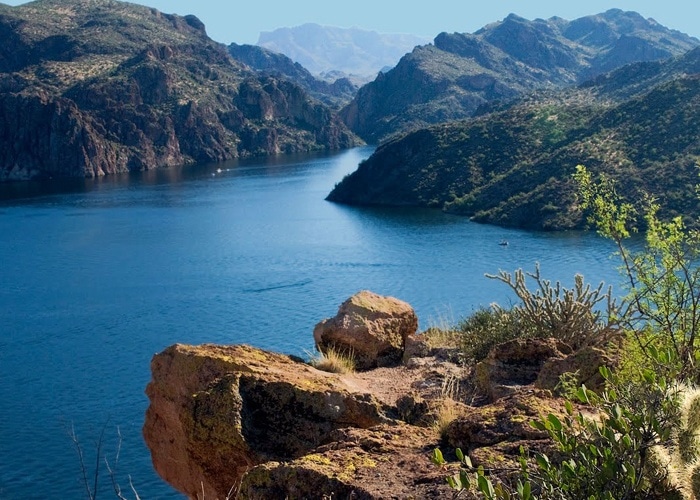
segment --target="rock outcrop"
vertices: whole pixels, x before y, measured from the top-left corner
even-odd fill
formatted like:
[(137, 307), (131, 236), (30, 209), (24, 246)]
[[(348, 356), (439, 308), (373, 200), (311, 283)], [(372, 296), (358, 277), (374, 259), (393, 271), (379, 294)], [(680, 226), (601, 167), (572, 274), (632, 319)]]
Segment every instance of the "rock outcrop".
[(192, 497), (204, 492), (206, 498), (223, 498), (232, 487), (238, 485), (247, 471), (262, 463), (302, 458), (331, 440), (334, 433), (346, 428), (368, 429), (389, 421), (386, 415), (387, 409), (371, 395), (351, 392), (343, 381), (290, 358), (244, 346), (194, 346), (175, 345), (154, 357), (152, 364), (153, 379), (146, 391), (151, 403), (146, 416), (144, 436), (152, 452), (154, 466), (160, 475), (177, 489)]
[(322, 321), (314, 328), (314, 339), (317, 347), (322, 353), (331, 348), (350, 355), (355, 359), (356, 368), (362, 370), (398, 364), (402, 359), (407, 337), (416, 333), (418, 320), (413, 308), (407, 303), (392, 297), (383, 297), (368, 291), (361, 291), (350, 298), (341, 305), (336, 316)]
[(143, 6), (108, 0), (47, 0), (14, 7), (0, 5), (0, 28), (4, 45), (0, 53), (0, 175), (0, 181), (55, 177), (86, 177), (202, 162), (211, 162), (246, 156), (345, 148), (360, 142), (327, 107), (311, 98), (301, 87), (277, 78), (261, 76), (231, 58), (225, 47), (208, 38), (202, 23), (193, 16), (168, 15)]
[(571, 353), (570, 347), (566, 344), (555, 339), (516, 339), (496, 346), (489, 353), (487, 357), (476, 365), (475, 372), (475, 381), (480, 391), (493, 401), (514, 393), (524, 386), (533, 384), (538, 378), (544, 364), (554, 359), (561, 360)]
[(550, 339), (517, 339), (498, 345), (491, 350), (486, 358), (476, 365), (474, 382), (479, 391), (493, 401), (521, 392), (523, 387), (551, 391), (556, 391), (564, 374), (570, 374), (572, 383), (577, 385), (585, 384), (587, 388), (596, 391), (603, 388), (604, 380), (598, 370), (602, 365), (611, 368), (619, 365), (612, 342), (606, 349), (595, 346), (585, 346), (577, 350), (572, 350), (570, 346), (551, 337)]
[[(475, 386), (473, 369), (450, 362), (444, 350), (404, 332), (415, 330), (415, 313), (406, 303), (362, 291), (342, 305), (338, 318), (349, 318), (364, 338), (370, 325), (375, 334), (384, 327), (386, 337), (408, 340), (411, 347), (403, 364), (343, 375), (323, 372), (298, 359), (246, 346), (174, 345), (152, 358), (152, 379), (146, 390), (150, 401), (143, 432), (157, 472), (176, 489), (191, 497), (257, 499), (285, 498), (430, 499), (448, 498), (452, 493), (445, 482), (446, 472), (430, 464), (431, 450), (442, 445), (447, 453), (457, 446), (469, 454), (475, 465), (482, 465), (496, 475), (517, 471), (521, 445), (531, 451), (550, 451), (551, 445), (546, 433), (534, 429), (529, 422), (550, 413), (562, 416), (564, 401), (535, 386), (545, 367), (550, 365), (548, 380), (567, 357), (567, 347), (552, 339), (513, 342), (495, 348), (489, 357), (488, 379), (501, 386), (509, 384), (508, 391), (493, 390), (488, 403)], [(435, 424), (446, 402), (458, 414), (440, 433)], [(374, 348), (375, 362), (386, 358), (383, 350)], [(389, 357), (394, 362), (400, 350), (398, 340)], [(592, 362), (592, 356), (581, 355), (579, 362)]]
[(532, 452), (550, 452), (553, 444), (545, 431), (540, 431), (531, 426), (530, 422), (551, 413), (562, 419), (565, 414), (563, 400), (556, 398), (552, 398), (550, 393), (530, 390), (521, 390), (484, 406), (467, 408), (464, 414), (449, 424), (445, 432), (446, 438), (450, 449), (459, 447), (464, 453), (469, 455), (476, 467), (482, 466), (489, 469), (517, 470), (521, 446)]

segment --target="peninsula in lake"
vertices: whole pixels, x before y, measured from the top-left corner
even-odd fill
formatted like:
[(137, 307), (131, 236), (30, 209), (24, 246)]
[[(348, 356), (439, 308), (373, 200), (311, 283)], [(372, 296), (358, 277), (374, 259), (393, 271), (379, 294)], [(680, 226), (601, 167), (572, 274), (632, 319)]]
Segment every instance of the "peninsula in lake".
[[(327, 199), (349, 204), (429, 206), (468, 216), (479, 222), (532, 229), (558, 230), (584, 227), (585, 220), (577, 206), (572, 175), (579, 163), (596, 172), (604, 172), (617, 181), (619, 191), (632, 200), (640, 200), (646, 192), (658, 198), (668, 217), (680, 214), (689, 217), (700, 215), (695, 187), (700, 149), (700, 49), (698, 40), (663, 27), (634, 13), (615, 10), (570, 22), (559, 19), (529, 21), (513, 16), (471, 35), (439, 35), (434, 46), (418, 49), (402, 60), (398, 67), (361, 90), (355, 100), (343, 112), (349, 124), (369, 141), (393, 131), (394, 139), (386, 142), (352, 174), (341, 181)], [(444, 46), (450, 40), (451, 58), (468, 66), (446, 65)], [(533, 51), (521, 51), (512, 37), (531, 43)], [(431, 122), (446, 122), (401, 133), (396, 131)], [(388, 105), (401, 110), (388, 113)], [(614, 65), (620, 68), (603, 74)], [(390, 91), (391, 86), (405, 91)]]

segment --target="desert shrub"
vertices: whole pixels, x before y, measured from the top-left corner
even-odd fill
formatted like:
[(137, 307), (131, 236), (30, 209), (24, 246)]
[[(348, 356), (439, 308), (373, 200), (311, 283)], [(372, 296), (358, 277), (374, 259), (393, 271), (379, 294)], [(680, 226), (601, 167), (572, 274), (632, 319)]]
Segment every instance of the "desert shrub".
[(498, 306), (494, 305), (489, 308), (479, 308), (470, 315), (459, 321), (455, 328), (458, 335), (458, 345), (462, 352), (465, 360), (469, 362), (477, 362), (485, 358), (493, 347), (501, 343), (517, 338), (532, 336), (534, 332), (529, 329), (527, 325), (523, 325), (519, 317), (510, 310), (503, 309)]
[[(509, 314), (513, 316), (522, 331), (528, 335), (543, 338), (551, 337), (562, 341), (574, 348), (593, 343), (604, 344), (617, 329), (617, 320), (620, 310), (612, 293), (611, 286), (606, 289), (602, 282), (595, 288), (585, 282), (583, 276), (579, 274), (575, 275), (573, 288), (566, 288), (558, 281), (554, 283), (541, 277), (539, 264), (536, 264), (535, 272), (527, 273), (519, 269), (513, 274), (501, 270), (497, 275), (486, 275), (507, 284), (521, 301), (514, 305)], [(534, 279), (535, 285), (534, 292), (527, 287), (527, 277)]]
[[(453, 330), (458, 333), (460, 347), (466, 361), (477, 362), (486, 357), (495, 345), (518, 338), (556, 338), (576, 348), (589, 344), (603, 345), (618, 329), (618, 317), (620, 310), (613, 297), (611, 288), (605, 289), (602, 282), (595, 288), (585, 282), (583, 276), (575, 275), (573, 288), (563, 287), (559, 281), (554, 284), (541, 277), (538, 263), (533, 273), (527, 273), (519, 269), (513, 274), (503, 271), (496, 275), (486, 275), (509, 285), (520, 301), (508, 309), (493, 304), (490, 308), (481, 308), (460, 321)], [(536, 286), (533, 292), (527, 285), (527, 277), (534, 280)]]
[(680, 389), (648, 370), (643, 381), (633, 384), (629, 383), (621, 384), (609, 369), (602, 367), (601, 372), (608, 383), (608, 389), (599, 396), (583, 387), (578, 392), (579, 402), (592, 406), (598, 416), (592, 417), (575, 410), (570, 401), (566, 405), (567, 416), (561, 420), (551, 414), (533, 423), (534, 427), (549, 433), (564, 460), (553, 462), (544, 454), (536, 455), (537, 468), (529, 477), (540, 498), (559, 499), (599, 498), (606, 499), (637, 498), (673, 498), (679, 492), (679, 485), (670, 480), (669, 464), (655, 462), (654, 457), (666, 455), (678, 448), (674, 433), (680, 422)]
[[(594, 291), (577, 281), (572, 297), (534, 275), (538, 288), (534, 295), (527, 290), (523, 274), (496, 276), (511, 287), (522, 301), (519, 314), (539, 329), (560, 332), (565, 340), (574, 330), (562, 326), (561, 317), (584, 330), (619, 328), (625, 333), (623, 362), (616, 374), (602, 366), (600, 370), (606, 381), (606, 389), (599, 396), (583, 387), (576, 392), (579, 403), (590, 405), (589, 412), (575, 411), (571, 401), (566, 404), (567, 416), (562, 420), (551, 414), (533, 423), (536, 428), (547, 432), (558, 448), (557, 461), (539, 453), (531, 465), (523, 455), (521, 478), (515, 487), (500, 483), (494, 485), (481, 468), (475, 470), (467, 460), (461, 459), (461, 471), (447, 480), (458, 489), (476, 485), (486, 498), (597, 499), (647, 498), (688, 499), (698, 498), (700, 491), (700, 391), (693, 388), (700, 378), (700, 231), (687, 228), (681, 216), (661, 221), (657, 201), (646, 197), (641, 212), (619, 196), (612, 181), (603, 176), (595, 181), (584, 167), (579, 166), (575, 177), (579, 186), (581, 207), (589, 212), (589, 220), (602, 235), (614, 241), (617, 247), (627, 291), (624, 307), (608, 307), (606, 320), (601, 322), (594, 309), (604, 295), (600, 287)], [(628, 240), (639, 225), (645, 228), (642, 248), (628, 247)], [(576, 294), (586, 299), (577, 305)]]
[[(678, 216), (666, 221), (659, 219), (659, 205), (653, 198), (645, 197), (642, 214), (618, 195), (614, 182), (603, 175), (596, 179), (582, 166), (578, 166), (575, 177), (579, 185), (581, 207), (589, 212), (589, 222), (596, 227), (599, 233), (616, 244), (622, 265), (621, 269), (626, 282), (628, 308), (620, 317), (628, 331), (636, 336), (637, 346), (647, 363), (653, 363), (656, 370), (664, 373), (670, 378), (700, 382), (700, 290), (700, 230), (687, 228), (682, 217)], [(629, 246), (627, 241), (640, 224), (645, 228), (643, 246), (639, 249)], [(672, 352), (666, 364), (660, 364), (652, 354), (654, 350)]]
[[(581, 387), (577, 393), (578, 403), (590, 406), (586, 412), (577, 411), (571, 402), (566, 402), (566, 417), (561, 419), (552, 414), (531, 423), (535, 428), (547, 432), (556, 446), (558, 460), (553, 460), (544, 454), (536, 454), (531, 461), (521, 448), (521, 474), (515, 485), (491, 479), (483, 468), (475, 468), (459, 449), (460, 470), (446, 478), (454, 489), (478, 489), (486, 499), (540, 499), (555, 500), (647, 498), (693, 499), (699, 472), (697, 459), (700, 452), (700, 391), (668, 380), (649, 369), (645, 370), (643, 378), (636, 383), (623, 382), (608, 368), (600, 368), (609, 388), (600, 395)], [(439, 450), (433, 454), (433, 461), (444, 466), (445, 462)]]

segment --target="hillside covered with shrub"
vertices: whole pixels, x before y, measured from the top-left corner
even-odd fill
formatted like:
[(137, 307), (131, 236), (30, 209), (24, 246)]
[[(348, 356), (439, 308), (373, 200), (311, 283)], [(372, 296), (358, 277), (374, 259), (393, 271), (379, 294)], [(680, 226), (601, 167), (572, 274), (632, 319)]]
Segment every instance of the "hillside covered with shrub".
[(413, 132), (383, 145), (353, 173), (341, 181), (328, 196), (329, 200), (351, 204), (409, 205), (434, 207), (471, 217), (477, 221), (522, 228), (552, 230), (579, 228), (585, 223), (576, 203), (571, 176), (579, 163), (596, 172), (605, 172), (618, 181), (618, 188), (635, 200), (644, 191), (660, 199), (668, 214), (683, 214), (690, 217), (700, 214), (693, 187), (697, 182), (697, 162), (700, 157), (700, 50), (696, 49), (664, 63), (642, 63), (626, 67), (576, 89), (538, 94), (478, 118), (435, 126)]
[(634, 12), (612, 9), (606, 12), (569, 21), (558, 17), (530, 20), (512, 14), (501, 21), (492, 23), (473, 33), (440, 33), (431, 44), (420, 46), (404, 56), (395, 68), (380, 74), (374, 81), (361, 88), (354, 100), (343, 109), (341, 115), (346, 124), (367, 142), (376, 144), (398, 133), (472, 116), (484, 106), (495, 101), (508, 101), (535, 90), (561, 88), (576, 85), (596, 76), (634, 62), (661, 60), (680, 55), (700, 44), (697, 39), (663, 26)]

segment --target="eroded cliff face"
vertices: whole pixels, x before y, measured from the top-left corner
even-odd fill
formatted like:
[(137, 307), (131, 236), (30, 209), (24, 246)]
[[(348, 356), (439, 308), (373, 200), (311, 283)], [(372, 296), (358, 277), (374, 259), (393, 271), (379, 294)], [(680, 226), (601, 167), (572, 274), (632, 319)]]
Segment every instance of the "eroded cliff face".
[[(193, 346), (175, 345), (154, 357), (151, 367), (153, 378), (146, 391), (151, 402), (146, 417), (144, 436), (151, 451), (155, 468), (164, 479), (180, 491), (193, 498), (204, 491), (205, 498), (225, 498), (232, 488), (248, 491), (244, 498), (274, 498), (271, 492), (315, 491), (298, 478), (293, 481), (283, 479), (295, 467), (324, 493), (364, 491), (358, 498), (376, 498), (355, 479), (378, 471), (378, 455), (371, 455), (371, 451), (384, 447), (387, 461), (395, 450), (415, 454), (432, 432), (424, 428), (416, 433), (389, 418), (391, 407), (336, 375), (321, 372), (289, 357), (244, 346)], [(421, 466), (429, 473), (433, 473), (425, 456)], [(407, 479), (400, 491), (405, 490), (412, 482)]]
[(0, 181), (65, 176), (87, 177), (198, 162), (219, 161), (236, 157), (352, 147), (360, 142), (326, 106), (310, 98), (300, 87), (280, 79), (259, 76), (231, 58), (224, 46), (209, 40), (201, 22), (192, 16), (181, 17), (162, 14), (154, 9), (109, 0), (57, 2), (48, 0), (21, 6), (0, 8), (0, 32), (5, 35), (0, 61)]

